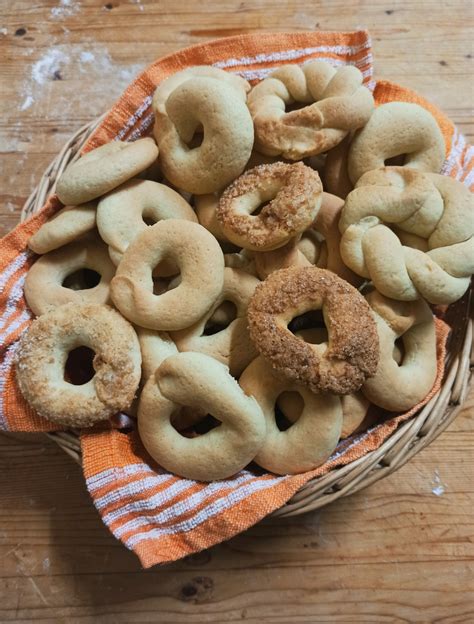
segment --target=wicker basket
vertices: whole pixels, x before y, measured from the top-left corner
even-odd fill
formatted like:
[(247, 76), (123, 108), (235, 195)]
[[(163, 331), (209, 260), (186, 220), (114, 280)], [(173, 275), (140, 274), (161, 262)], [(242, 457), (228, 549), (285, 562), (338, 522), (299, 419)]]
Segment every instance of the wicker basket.
[[(469, 315), (471, 288), (464, 297), (449, 308), (446, 319), (453, 328), (447, 347), (447, 356), (445, 377), (441, 389), (417, 415), (404, 423), (377, 449), (346, 465), (338, 468), (321, 477), (311, 480), (285, 505), (274, 512), (272, 516), (287, 516), (301, 514), (321, 507), (339, 498), (356, 492), (397, 470), (437, 437), (456, 417), (469, 391), (472, 369), (471, 351), (473, 322)], [(103, 118), (99, 118), (76, 132), (45, 171), (39, 183), (27, 200), (22, 210), (22, 220), (39, 210), (49, 195), (54, 192), (57, 180), (66, 166), (78, 158), (81, 148)], [(81, 453), (78, 432), (72, 431), (46, 434), (77, 462), (81, 463)]]

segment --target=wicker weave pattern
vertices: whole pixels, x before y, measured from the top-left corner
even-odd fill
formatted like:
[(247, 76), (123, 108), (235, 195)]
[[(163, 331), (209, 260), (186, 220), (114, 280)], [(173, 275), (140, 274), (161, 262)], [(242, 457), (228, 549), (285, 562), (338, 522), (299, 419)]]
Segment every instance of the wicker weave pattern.
[[(455, 328), (449, 342), (445, 381), (440, 390), (421, 411), (418, 415), (404, 423), (378, 448), (362, 457), (321, 477), (311, 480), (283, 507), (274, 512), (273, 516), (281, 517), (301, 514), (321, 507), (341, 497), (346, 496), (364, 488), (395, 471), (436, 438), (455, 418), (468, 393), (471, 381), (473, 361), (471, 357), (473, 324), (469, 316), (471, 289), (462, 299), (451, 307), (448, 313), (448, 320)], [(103, 119), (99, 119), (84, 126), (76, 132), (46, 169), (39, 183), (27, 200), (22, 210), (22, 220), (40, 210), (49, 195), (55, 192), (57, 180), (66, 166), (78, 158), (81, 150), (90, 135)], [(82, 462), (78, 431), (46, 434), (77, 462)]]

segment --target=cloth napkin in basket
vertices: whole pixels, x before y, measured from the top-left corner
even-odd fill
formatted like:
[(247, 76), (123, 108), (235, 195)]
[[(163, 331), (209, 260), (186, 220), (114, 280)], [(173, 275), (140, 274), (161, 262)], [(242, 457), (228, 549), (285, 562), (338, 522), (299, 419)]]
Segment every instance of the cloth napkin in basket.
[[(342, 442), (325, 465), (305, 474), (281, 477), (248, 468), (229, 479), (208, 484), (182, 479), (164, 471), (148, 456), (135, 432), (125, 433), (114, 429), (107, 423), (91, 431), (83, 431), (81, 438), (84, 474), (93, 501), (104, 522), (118, 539), (136, 553), (145, 567), (178, 559), (228, 539), (249, 527), (285, 503), (310, 479), (356, 459), (379, 446), (396, 428), (400, 422), (410, 417), (439, 390), (444, 372), (445, 346), (449, 328), (437, 318), (438, 372), (434, 387), (422, 403), (403, 415), (397, 415), (365, 432)], [(377, 104), (397, 100), (417, 102), (433, 113), (445, 137), (447, 157), (442, 171), (470, 186), (474, 185), (473, 166), (474, 151), (445, 116), (415, 93), (387, 81), (374, 82), (370, 41), (367, 31), (341, 33), (331, 32), (247, 35), (218, 40), (188, 48), (157, 61), (144, 71), (126, 91), (88, 141), (85, 152), (114, 139), (133, 140), (150, 132), (153, 122), (151, 99), (156, 85), (170, 74), (191, 65), (210, 64), (241, 75), (253, 82), (263, 79), (273, 68), (286, 63), (303, 63), (315, 58), (325, 59), (335, 65), (354, 64), (362, 71), (367, 86), (373, 90)], [(40, 213), (18, 227), (0, 242), (0, 429), (15, 431), (52, 431), (55, 426), (36, 415), (27, 405), (17, 389), (13, 364), (19, 337), (33, 319), (23, 297), (23, 285), (26, 273), (36, 257), (27, 248), (27, 240), (61, 205), (53, 195)]]

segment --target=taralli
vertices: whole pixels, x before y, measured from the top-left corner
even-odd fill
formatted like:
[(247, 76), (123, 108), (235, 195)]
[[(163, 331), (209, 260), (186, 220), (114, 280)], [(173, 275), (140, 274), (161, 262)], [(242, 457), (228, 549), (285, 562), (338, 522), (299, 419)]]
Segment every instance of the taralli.
[(159, 84), (154, 93), (152, 107), (161, 115), (166, 115), (166, 104), (168, 99), (175, 89), (192, 78), (211, 78), (219, 81), (235, 89), (238, 93), (241, 99), (245, 101), (247, 92), (250, 90), (250, 84), (243, 78), (236, 74), (228, 72), (212, 66), (201, 65), (189, 67), (173, 74)]
[(344, 263), (341, 257), (340, 250), (341, 235), (339, 229), (339, 219), (344, 203), (342, 199), (328, 193), (323, 193), (322, 203), (316, 218), (310, 228), (304, 232), (300, 239), (296, 237), (284, 246), (275, 250), (255, 254), (255, 265), (259, 279), (264, 279), (275, 270), (292, 266), (308, 266), (313, 265), (330, 270), (350, 283), (357, 286), (362, 282), (361, 278), (350, 270)]
[(109, 253), (114, 264), (118, 265), (125, 251), (138, 234), (147, 229), (147, 221), (153, 223), (170, 218), (187, 220), (197, 222), (196, 216), (190, 205), (179, 194), (163, 184), (147, 180), (135, 180), (127, 182), (100, 200), (97, 211), (97, 227), (102, 238), (109, 246)]
[(217, 210), (219, 202), (219, 195), (214, 193), (215, 194), (196, 195), (194, 199), (195, 210), (199, 223), (209, 231), (219, 241), (225, 243), (229, 242), (222, 230), (222, 228), (217, 218)]
[[(278, 162), (270, 165), (262, 165), (248, 171), (241, 176), (226, 189), (220, 198), (217, 214), (222, 230), (229, 240), (246, 249), (261, 251), (273, 250), (286, 244), (291, 238), (307, 229), (314, 220), (320, 207), (322, 196), (322, 186), (318, 173), (301, 163), (287, 164)], [(266, 203), (258, 215), (251, 214)]]
[[(115, 273), (115, 267), (109, 257), (107, 248), (97, 236), (90, 235), (82, 240), (71, 243), (42, 256), (33, 264), (26, 277), (24, 288), (25, 298), (32, 311), (39, 316), (51, 309), (70, 302), (104, 304), (110, 302), (110, 283)], [(63, 285), (66, 279), (75, 273), (85, 269), (98, 273), (100, 280), (93, 288), (79, 281), (75, 289), (69, 288)]]
[(439, 173), (445, 157), (445, 145), (443, 135), (432, 114), (418, 104), (401, 102), (390, 102), (380, 106), (376, 109), (363, 129), (355, 136), (350, 145), (348, 157), (348, 171), (351, 182), (355, 185), (364, 173), (384, 166), (387, 160), (401, 155), (405, 155), (404, 166), (426, 172)]
[(231, 268), (239, 269), (244, 271), (254, 276), (254, 277), (258, 277), (255, 264), (255, 258), (254, 253), (248, 250), (243, 249), (239, 252), (229, 253), (225, 253), (224, 256), (225, 266)]
[[(50, 311), (34, 321), (21, 338), (16, 364), (17, 380), (24, 398), (38, 414), (56, 423), (72, 427), (86, 427), (105, 419), (117, 412), (128, 408), (131, 404), (139, 383), (141, 358), (138, 340), (132, 326), (116, 311), (105, 305), (69, 303)], [(65, 368), (69, 353), (79, 347), (87, 347), (94, 352), (93, 367), (96, 374), (84, 385), (75, 385), (65, 380)]]
[(409, 301), (422, 297), (432, 304), (449, 304), (460, 298), (469, 286), (471, 275), (474, 271), (474, 239), (473, 198), (468, 188), (450, 177), (424, 173), (404, 167), (388, 167), (366, 173), (359, 181), (356, 187), (347, 197), (339, 225), (342, 236), (340, 250), (344, 263), (357, 274), (371, 280), (378, 291), (390, 298)]
[[(254, 398), (247, 396), (231, 376), (225, 366), (205, 354), (188, 352), (167, 358), (145, 385), (140, 400), (138, 415), (138, 428), (143, 444), (155, 461), (167, 470), (182, 477), (203, 481), (223, 479), (231, 476), (246, 466), (255, 456), (265, 438), (265, 421), (260, 408)], [(171, 417), (182, 406), (191, 407), (205, 414), (210, 413), (222, 423), (211, 430), (207, 433), (193, 438), (187, 438), (178, 433), (171, 423)]]
[[(142, 359), (142, 384), (144, 385), (155, 372), (158, 367), (170, 356), (178, 354), (178, 350), (175, 344), (167, 332), (153, 330), (142, 328), (137, 325), (136, 329), (140, 344)], [(206, 415), (194, 410), (184, 408), (172, 415), (172, 425), (176, 430), (181, 431), (193, 425), (201, 420)], [(136, 419), (138, 411), (138, 400), (132, 405), (135, 409), (133, 415)]]
[[(180, 351), (194, 351), (204, 353), (227, 365), (231, 375), (237, 378), (247, 365), (258, 355), (249, 335), (246, 314), (249, 301), (259, 283), (258, 279), (243, 271), (237, 269), (225, 268), (224, 273), (224, 283), (221, 293), (210, 310), (194, 325), (179, 332), (174, 332), (172, 337)], [(236, 316), (225, 328), (210, 335), (206, 335), (206, 326), (212, 315), (225, 302), (232, 302), (236, 307)]]
[[(297, 247), (298, 249), (312, 265), (316, 265), (321, 262), (323, 266), (326, 261), (326, 250), (322, 236), (311, 227), (303, 232), (300, 239), (297, 242)], [(323, 192), (323, 201), (326, 194)]]
[[(160, 150), (160, 165), (167, 179), (180, 188), (191, 193), (200, 194), (211, 193), (222, 189), (243, 171), (252, 151), (254, 135), (253, 123), (245, 101), (245, 91), (240, 91), (220, 80), (207, 77), (195, 77), (184, 82), (174, 89), (167, 99), (164, 107), (160, 106), (154, 108), (155, 118), (154, 134)], [(202, 125), (203, 131), (202, 143), (196, 147), (190, 147), (195, 133)]]
[(28, 244), (29, 248), (36, 253), (43, 254), (54, 250), (75, 240), (85, 234), (94, 229), (96, 225), (96, 204), (92, 202), (76, 206), (68, 206), (64, 208), (57, 213), (49, 220), (29, 239)]
[(137, 326), (136, 331), (140, 345), (142, 360), (142, 380), (146, 382), (149, 378), (163, 362), (167, 358), (178, 353), (178, 348), (167, 332), (148, 329)]
[(266, 279), (270, 274), (277, 270), (294, 266), (300, 267), (311, 266), (310, 262), (304, 254), (300, 251), (297, 239), (294, 239), (284, 246), (271, 251), (261, 252), (255, 254), (255, 265), (258, 277), (262, 280)]
[[(434, 384), (436, 376), (436, 338), (434, 318), (429, 306), (422, 300), (414, 302), (401, 302), (387, 299), (375, 290), (367, 295), (367, 299), (375, 313), (380, 346), (380, 358), (376, 374), (362, 386), (362, 392), (370, 401), (378, 406), (391, 411), (404, 411), (410, 409), (426, 396)], [(398, 363), (394, 356), (394, 348), (398, 339), (402, 340), (403, 348), (402, 360)]]
[[(351, 131), (365, 125), (371, 116), (374, 106), (373, 98), (369, 90), (363, 86), (363, 76), (355, 66), (346, 66), (336, 69), (324, 61), (312, 61), (303, 66), (288, 65), (278, 68), (251, 90), (248, 97), (248, 103), (255, 127), (255, 147), (264, 154), (273, 155), (280, 155), (291, 160), (297, 160), (324, 152), (335, 146)], [(307, 104), (307, 106), (287, 113), (285, 108), (295, 103)]]
[[(245, 369), (238, 382), (246, 394), (254, 397), (262, 409), (266, 423), (266, 432), (265, 441), (255, 457), (256, 463), (268, 470), (277, 474), (294, 474), (313, 469), (323, 463), (334, 450), (341, 435), (342, 417), (341, 398), (331, 395), (314, 394), (307, 388), (300, 386), (289, 380), (282, 379), (262, 357), (258, 357)], [(279, 430), (275, 417), (275, 406), (281, 392), (296, 392), (302, 397), (303, 407), (301, 414), (295, 423), (285, 431)]]
[(68, 167), (59, 179), (56, 190), (59, 199), (65, 204), (77, 205), (90, 201), (108, 192), (132, 178), (150, 166), (156, 159), (158, 155), (158, 149), (152, 138), (144, 138), (133, 142), (113, 141), (87, 153)]
[[(257, 287), (248, 307), (250, 335), (260, 353), (284, 376), (293, 381), (308, 386), (314, 392), (331, 392), (337, 394), (348, 394), (359, 389), (364, 381), (375, 373), (378, 361), (378, 338), (374, 318), (369, 306), (357, 290), (331, 272), (313, 267), (292, 267), (275, 272)], [(294, 335), (288, 328), (288, 324), (296, 317), (312, 310), (322, 310), (329, 337), (328, 345), (310, 345)]]
[[(369, 413), (370, 401), (365, 397), (361, 391), (350, 394), (341, 396), (341, 402), (343, 417), (342, 427), (340, 437), (345, 438), (358, 431), (362, 425), (368, 426), (373, 423), (373, 418)], [(284, 392), (279, 397), (277, 403), (287, 420), (293, 423), (299, 418), (302, 412), (304, 404), (301, 395), (296, 392)], [(311, 344), (323, 344), (327, 347), (328, 339), (328, 334), (326, 328), (313, 328), (305, 329), (295, 332), (296, 336)]]
[[(175, 219), (161, 221), (149, 227), (135, 238), (124, 254), (111, 285), (111, 293), (114, 303), (124, 316), (133, 322), (146, 328), (170, 331), (183, 329), (195, 323), (210, 309), (221, 293), (224, 279), (224, 261), (223, 254), (216, 239), (203, 227), (190, 221)], [(175, 262), (181, 273), (181, 280), (178, 286), (172, 290), (159, 295), (154, 295), (152, 274), (154, 267), (166, 259)]]
[(348, 158), (349, 150), (353, 135), (349, 134), (339, 144), (327, 153), (322, 176), (323, 181), (323, 185), (326, 191), (340, 198), (345, 199), (348, 194), (354, 187), (349, 177), (348, 168)]
[(323, 193), (323, 197), (321, 207), (312, 226), (313, 229), (318, 232), (324, 237), (324, 241), (321, 245), (324, 251), (321, 252), (317, 262), (317, 266), (328, 269), (351, 284), (356, 286), (360, 285), (362, 280), (344, 264), (340, 251), (341, 235), (339, 229), (339, 221), (344, 205), (344, 201), (338, 197), (328, 193)]
[[(366, 428), (376, 422), (369, 412), (370, 402), (361, 391), (352, 394), (340, 396), (343, 419), (340, 437), (342, 439), (346, 438), (361, 430), (362, 427)], [(296, 422), (301, 415), (304, 407), (304, 402), (301, 394), (293, 391), (285, 392), (278, 396), (277, 404), (287, 420), (291, 423)]]

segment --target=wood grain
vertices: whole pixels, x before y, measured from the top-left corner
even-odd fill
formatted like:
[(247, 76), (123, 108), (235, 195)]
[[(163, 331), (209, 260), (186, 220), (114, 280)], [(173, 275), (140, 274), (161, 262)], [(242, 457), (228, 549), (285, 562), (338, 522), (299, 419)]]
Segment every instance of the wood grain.
[[(112, 538), (91, 504), (78, 466), (44, 437), (0, 437), (0, 622), (234, 622), (418, 622), (457, 623), (474, 621), (473, 509), (474, 392), (457, 420), (440, 438), (397, 473), (367, 489), (318, 512), (293, 519), (266, 521), (227, 543), (173, 565), (142, 571), (135, 556)], [(473, 136), (472, 109), (472, 3), (466, 0), (439, 2), (336, 0), (329, 2), (220, 1), (129, 1), (63, 0), (39, 2), (0, 0), (0, 158), (2, 177), (0, 189), (0, 235), (15, 226), (23, 203), (45, 167), (76, 128), (107, 110), (136, 72), (158, 56), (210, 38), (260, 30), (300, 30), (369, 28), (373, 38), (376, 74), (416, 89), (447, 112), (469, 139)]]

